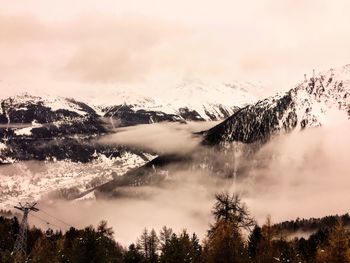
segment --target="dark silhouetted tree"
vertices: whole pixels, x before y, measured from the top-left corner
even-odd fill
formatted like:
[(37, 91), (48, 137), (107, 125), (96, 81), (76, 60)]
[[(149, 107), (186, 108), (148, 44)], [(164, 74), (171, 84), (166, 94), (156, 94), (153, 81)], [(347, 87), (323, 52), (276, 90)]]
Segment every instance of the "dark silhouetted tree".
[(197, 263), (201, 262), (201, 247), (198, 238), (194, 233), (191, 239), (188, 233), (184, 230), (178, 237), (174, 232), (162, 248), (161, 251), (160, 262), (165, 263), (175, 263), (179, 262), (190, 263)]
[(153, 228), (149, 234), (147, 229), (145, 229), (142, 234), (138, 241), (138, 245), (146, 261), (147, 262), (154, 263), (158, 261), (158, 255), (157, 253), (159, 245), (159, 240), (156, 233), (154, 229)]
[(141, 249), (134, 245), (136, 244), (131, 244), (129, 247), (127, 252), (125, 253), (123, 262), (126, 263), (141, 263), (145, 262), (145, 259), (143, 255), (140, 251), (140, 250)]
[(253, 230), (250, 234), (248, 238), (248, 254), (250, 258), (254, 260), (260, 252), (259, 249), (261, 245), (262, 239), (263, 239), (262, 232), (261, 228), (257, 225), (256, 225)]
[(208, 233), (207, 239), (204, 244), (203, 257), (205, 262), (209, 263), (213, 262), (217, 263), (242, 262), (247, 262), (247, 253), (241, 233), (241, 229), (249, 229), (255, 225), (254, 219), (250, 217), (249, 213), (244, 204), (242, 204), (240, 198), (236, 195), (229, 195), (227, 192), (222, 194), (217, 194), (215, 203), (212, 212), (216, 221), (211, 227)]
[(248, 230), (256, 224), (253, 218), (249, 214), (248, 210), (245, 205), (241, 201), (238, 195), (226, 193), (216, 194), (215, 198), (216, 200), (212, 212), (214, 216), (216, 222), (223, 221), (227, 222), (231, 222), (237, 225), (237, 227), (246, 229)]
[(330, 235), (328, 245), (322, 247), (318, 249), (317, 256), (317, 262), (322, 263), (331, 262), (335, 262), (350, 263), (350, 247), (349, 234), (344, 227), (343, 223), (339, 220), (337, 224), (333, 229)]

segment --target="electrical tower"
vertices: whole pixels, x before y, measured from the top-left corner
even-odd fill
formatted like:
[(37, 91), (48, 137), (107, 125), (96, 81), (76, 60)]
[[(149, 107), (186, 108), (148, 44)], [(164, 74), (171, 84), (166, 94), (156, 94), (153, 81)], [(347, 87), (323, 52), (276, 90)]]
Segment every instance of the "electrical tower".
[(28, 219), (28, 215), (31, 211), (36, 212), (40, 210), (34, 206), (38, 203), (33, 204), (27, 203), (23, 205), (19, 202), (19, 206), (15, 206), (13, 207), (23, 212), (23, 218), (20, 225), (20, 229), (14, 246), (13, 253), (16, 256), (24, 256), (24, 258), (26, 258), (27, 246), (27, 239)]

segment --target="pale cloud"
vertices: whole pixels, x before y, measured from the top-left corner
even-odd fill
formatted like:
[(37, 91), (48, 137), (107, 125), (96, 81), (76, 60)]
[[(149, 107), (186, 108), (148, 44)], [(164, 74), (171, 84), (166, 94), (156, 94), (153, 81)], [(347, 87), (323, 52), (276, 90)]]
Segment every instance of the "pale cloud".
[[(120, 128), (115, 130), (115, 133), (103, 137), (98, 141), (103, 144), (113, 144), (120, 145), (120, 144), (132, 146), (161, 154), (185, 154), (194, 150), (200, 144), (200, 138), (193, 135), (193, 131), (201, 131), (208, 127), (208, 123), (198, 124), (158, 123), (154, 124), (147, 124)], [(212, 122), (209, 127), (213, 126)]]
[[(243, 153), (250, 145), (236, 144), (236, 149), (226, 149), (226, 152), (219, 152), (213, 149), (200, 148), (192, 156), (191, 165), (178, 163), (157, 169), (168, 171), (169, 177), (160, 184), (131, 187), (119, 187), (114, 189), (120, 198), (106, 199), (91, 200), (79, 203), (60, 200), (51, 200), (49, 196), (39, 202), (39, 207), (56, 214), (60, 218), (78, 227), (83, 227), (89, 224), (97, 225), (101, 218), (108, 220), (118, 234), (116, 238), (124, 244), (134, 242), (144, 227), (160, 230), (164, 224), (178, 232), (184, 228), (197, 233), (200, 238), (204, 237), (209, 224), (214, 221), (210, 213), (214, 200), (214, 194), (226, 191), (239, 193), (254, 218), (261, 224), (265, 223), (267, 215), (271, 215), (273, 222), (278, 222), (300, 218), (320, 217), (337, 214), (344, 214), (348, 212), (349, 189), (350, 185), (349, 172), (350, 138), (350, 127), (347, 121), (327, 126), (284, 134), (274, 137), (254, 154), (250, 153), (248, 158)], [(106, 137), (105, 143), (116, 142), (122, 138), (129, 144), (148, 147), (152, 149), (169, 153), (184, 152), (185, 148), (193, 151), (197, 141), (188, 135), (190, 130), (197, 130), (201, 127), (191, 127), (175, 125), (157, 125), (147, 128), (143, 126), (125, 129), (119, 136)], [(226, 178), (237, 170), (238, 180)], [(212, 165), (216, 166), (220, 170), (211, 170)], [(187, 147), (182, 143), (185, 140)], [(202, 160), (212, 160), (207, 162)]]
[(74, 5), (69, 1), (15, 1), (3, 0), (0, 21), (1, 89), (11, 86), (11, 91), (54, 91), (70, 96), (79, 96), (94, 89), (110, 89), (111, 84), (115, 89), (119, 84), (134, 85), (156, 85), (165, 89), (180, 82), (185, 78), (222, 81), (243, 80), (264, 83), (272, 89), (287, 89), (303, 78), (303, 74), (312, 72), (312, 69), (322, 70), (350, 63), (350, 53), (346, 50), (350, 44), (350, 33), (348, 29), (350, 18), (347, 13), (350, 8), (350, 4), (347, 0), (326, 1), (280, 1), (274, 0), (241, 2), (243, 1), (162, 1), (158, 0), (146, 1), (75, 1)]
[(275, 138), (265, 145), (256, 156), (258, 162), (264, 160), (269, 162), (251, 170), (247, 179), (242, 182), (240, 189), (247, 198), (246, 200), (253, 213), (258, 217), (260, 222), (264, 222), (263, 215), (271, 214), (276, 222), (299, 217), (307, 218), (312, 217), (320, 217), (332, 214), (344, 214), (348, 212), (348, 207), (343, 200), (348, 200), (350, 181), (348, 177), (349, 172), (348, 161), (350, 141), (347, 135), (350, 130), (350, 125), (345, 121), (325, 127), (311, 129), (301, 132), (296, 132)]

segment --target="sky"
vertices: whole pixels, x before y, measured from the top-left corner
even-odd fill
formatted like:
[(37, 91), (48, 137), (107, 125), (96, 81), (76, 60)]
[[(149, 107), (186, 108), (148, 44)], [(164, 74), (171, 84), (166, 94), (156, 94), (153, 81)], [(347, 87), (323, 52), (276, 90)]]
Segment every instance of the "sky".
[(2, 96), (25, 91), (34, 94), (46, 93), (74, 97), (107, 95), (115, 90), (135, 87), (140, 90), (154, 89), (162, 92), (187, 80), (200, 80), (206, 82), (223, 82), (246, 81), (263, 85), (267, 93), (278, 90), (285, 90), (292, 87), (304, 78), (304, 73), (311, 75), (313, 69), (320, 71), (350, 63), (350, 53), (348, 49), (350, 45), (350, 2), (346, 0), (254, 0), (246, 1), (224, 0), (210, 1), (184, 0), (170, 1), (164, 0), (130, 1), (108, 0), (101, 1), (93, 0), (60, 1), (34, 0), (19, 1), (15, 0), (0, 0), (0, 87)]

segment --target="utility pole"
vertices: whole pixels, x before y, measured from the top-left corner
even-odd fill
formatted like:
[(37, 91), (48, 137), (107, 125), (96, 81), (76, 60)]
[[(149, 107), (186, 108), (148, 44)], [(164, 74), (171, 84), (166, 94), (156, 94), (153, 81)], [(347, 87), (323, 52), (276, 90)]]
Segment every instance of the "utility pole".
[(38, 203), (31, 204), (27, 202), (27, 203), (23, 205), (19, 202), (19, 206), (15, 206), (13, 207), (23, 212), (23, 217), (20, 225), (20, 229), (14, 246), (13, 253), (17, 259), (17, 257), (22, 257), (26, 258), (27, 248), (27, 239), (28, 219), (28, 215), (31, 211), (36, 212), (40, 210), (34, 206)]

